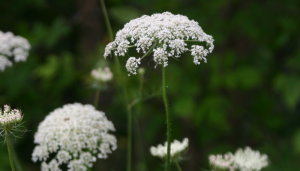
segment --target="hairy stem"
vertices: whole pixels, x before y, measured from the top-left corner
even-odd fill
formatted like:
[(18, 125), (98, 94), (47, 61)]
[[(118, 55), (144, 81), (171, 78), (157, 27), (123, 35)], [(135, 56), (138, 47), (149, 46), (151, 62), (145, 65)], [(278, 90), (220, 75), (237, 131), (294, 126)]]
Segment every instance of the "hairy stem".
[(10, 148), (10, 145), (8, 133), (9, 132), (5, 131), (6, 135), (6, 140), (7, 146), (9, 157), (10, 162), (12, 171), (15, 171), (14, 164), (13, 163), (12, 156)]
[(182, 171), (182, 170), (178, 162), (176, 160), (175, 164), (176, 162), (176, 166), (178, 170), (178, 171)]
[(169, 171), (170, 169), (170, 151), (171, 135), (170, 118), (169, 109), (168, 101), (167, 96), (166, 87), (167, 89), (166, 80), (166, 70), (164, 66), (162, 64), (162, 77), (163, 97), (164, 102), (165, 106), (167, 122), (167, 149), (166, 166), (166, 171)]
[(100, 92), (100, 88), (97, 88), (96, 95), (95, 93), (94, 106), (97, 111), (97, 109), (99, 98)]
[[(117, 72), (120, 78), (120, 85), (121, 85), (124, 96), (124, 103), (126, 107), (128, 122), (127, 129), (128, 133), (127, 148), (127, 171), (131, 171), (131, 151), (132, 133), (131, 135), (132, 129), (132, 115), (131, 108), (128, 107), (128, 99), (126, 85), (124, 80), (122, 79), (124, 78), (122, 73), (119, 60), (117, 56), (114, 56), (115, 60), (116, 68), (117, 68)], [(109, 32), (109, 36), (112, 42), (114, 40), (112, 31), (109, 19), (104, 1), (105, 0), (100, 0), (102, 8), (102, 10), (104, 15), (107, 28), (108, 32)]]

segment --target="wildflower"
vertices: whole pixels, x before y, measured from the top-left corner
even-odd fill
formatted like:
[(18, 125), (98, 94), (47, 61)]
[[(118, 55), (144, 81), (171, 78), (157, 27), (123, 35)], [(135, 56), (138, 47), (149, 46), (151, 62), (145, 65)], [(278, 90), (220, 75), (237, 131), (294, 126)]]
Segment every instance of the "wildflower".
[[(171, 158), (173, 161), (177, 161), (181, 157), (183, 153), (187, 150), (189, 141), (188, 138), (184, 138), (182, 142), (183, 143), (179, 142), (181, 141), (175, 140), (171, 143), (171, 150), (170, 152)], [(160, 144), (156, 147), (152, 147), (151, 146), (150, 151), (153, 156), (155, 156), (159, 157), (163, 159), (166, 158), (167, 154), (167, 143), (166, 141), (164, 146)]]
[(209, 157), (209, 161), (212, 168), (216, 171), (223, 171), (227, 170), (230, 171), (234, 171), (233, 162), (233, 158), (232, 158), (227, 154), (223, 155), (225, 156), (219, 155), (210, 155)]
[[(191, 55), (194, 56), (194, 62), (196, 65), (200, 64), (199, 60), (204, 60), (206, 63), (206, 56), (213, 51), (214, 47), (213, 42), (213, 37), (205, 33), (195, 20), (190, 20), (185, 16), (179, 15), (175, 15), (169, 12), (165, 12), (161, 14), (154, 14), (150, 16), (145, 15), (139, 18), (132, 20), (124, 26), (125, 27), (117, 32), (115, 40), (107, 45), (105, 50), (104, 57), (105, 58), (110, 55), (114, 51), (115, 56), (125, 56), (125, 55), (130, 47), (136, 47), (137, 52), (141, 51), (146, 54), (141, 59), (153, 50), (154, 54), (154, 58), (153, 59), (156, 64), (155, 67), (159, 64), (165, 67), (168, 65), (168, 57), (180, 57), (185, 51), (191, 51)], [(207, 46), (194, 45), (189, 49), (186, 42), (196, 42), (194, 43), (206, 42)], [(128, 69), (128, 65), (125, 66), (130, 73), (134, 74), (137, 67), (135, 64), (133, 68)], [(127, 64), (137, 58), (131, 57), (127, 60)]]
[(7, 105), (4, 105), (4, 110), (2, 111), (0, 107), (0, 134), (1, 136), (2, 132), (7, 131), (7, 133), (15, 134), (14, 133), (14, 131), (18, 131), (20, 129), (16, 128), (19, 127), (22, 120), (21, 111), (17, 109), (15, 109), (11, 110), (11, 107)]
[(91, 74), (95, 80), (102, 82), (106, 82), (111, 80), (113, 76), (113, 75), (108, 67), (106, 67), (103, 69), (100, 67), (97, 69), (92, 70)]
[(30, 49), (30, 45), (26, 39), (20, 36), (14, 36), (14, 34), (10, 32), (2, 33), (4, 32), (0, 31), (0, 70), (3, 71), (4, 71), (6, 67), (11, 67), (12, 65), (11, 59), (10, 61), (9, 58), (14, 57), (14, 60), (15, 62), (26, 61), (28, 54), (28, 50)]
[(268, 157), (266, 154), (262, 154), (262, 156), (259, 151), (255, 151), (250, 148), (251, 147), (246, 147), (245, 150), (241, 149), (238, 149), (233, 156), (233, 154), (230, 154), (234, 162), (234, 166), (235, 168), (239, 168), (242, 171), (260, 171), (262, 168), (267, 166), (268, 164), (268, 160), (267, 162)]
[[(83, 170), (87, 170), (87, 167), (92, 167), (92, 163), (96, 161), (96, 157), (106, 159), (109, 153), (112, 153), (117, 147), (116, 143), (117, 143), (115, 136), (110, 134), (109, 131), (115, 131), (113, 123), (107, 119), (104, 113), (96, 110), (90, 105), (84, 105), (77, 103), (73, 104), (68, 104), (51, 112), (39, 125), (37, 133), (35, 134), (34, 141), (37, 145), (32, 154), (32, 159), (35, 163), (38, 160), (42, 161), (42, 171), (50, 169), (51, 170), (60, 170), (59, 165), (66, 163), (68, 167), (68, 171)], [(49, 164), (45, 162), (50, 156), (51, 152), (55, 154)]]

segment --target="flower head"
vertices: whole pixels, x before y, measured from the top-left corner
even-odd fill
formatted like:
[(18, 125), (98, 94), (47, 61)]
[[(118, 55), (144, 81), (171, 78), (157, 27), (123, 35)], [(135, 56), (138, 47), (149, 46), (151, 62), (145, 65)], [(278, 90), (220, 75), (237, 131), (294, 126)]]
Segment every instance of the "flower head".
[[(109, 131), (115, 131), (113, 123), (107, 119), (104, 113), (96, 110), (90, 105), (84, 105), (77, 103), (73, 104), (68, 104), (51, 112), (39, 125), (37, 133), (35, 134), (34, 141), (37, 145), (32, 154), (32, 159), (35, 163), (38, 160), (43, 161), (42, 166), (42, 170), (60, 170), (58, 166), (64, 163), (68, 164), (69, 171), (81, 170), (85, 170), (93, 165), (91, 164), (96, 161), (96, 155), (99, 158), (107, 158), (107, 155), (117, 148), (116, 140), (115, 136), (110, 134)], [(46, 161), (51, 153), (55, 153), (55, 157), (47, 165)]]
[(4, 105), (4, 107), (3, 112), (0, 107), (0, 135), (2, 134), (3, 130), (6, 131), (8, 131), (8, 133), (12, 133), (16, 130), (16, 131), (20, 129), (18, 129), (14, 129), (20, 126), (20, 121), (21, 123), (23, 116), (22, 118), (21, 111), (17, 109), (13, 109), (13, 111), (10, 106), (6, 105)]
[(4, 32), (0, 31), (0, 70), (3, 71), (4, 71), (6, 67), (8, 67), (12, 66), (12, 63), (10, 59), (9, 61), (9, 58), (14, 57), (14, 61), (17, 62), (22, 61), (26, 61), (28, 54), (28, 50), (30, 49), (30, 45), (26, 39), (20, 36), (14, 36), (14, 34), (10, 32), (2, 33)]
[[(188, 138), (184, 138), (184, 139), (181, 144), (181, 142), (177, 140), (174, 140), (171, 144), (171, 148), (170, 153), (171, 159), (175, 161), (179, 159), (183, 153), (184, 152), (187, 150), (189, 141)], [(164, 159), (167, 155), (167, 143), (166, 141), (164, 146), (160, 144), (156, 147), (152, 147), (151, 146), (150, 151), (153, 156), (161, 157), (160, 158)]]
[[(114, 41), (108, 44), (106, 47), (104, 55), (105, 58), (110, 55), (114, 51), (115, 56), (125, 56), (125, 55), (130, 47), (136, 47), (137, 52), (147, 53), (142, 58), (146, 56), (152, 49), (154, 53), (154, 61), (156, 65), (160, 64), (166, 67), (168, 64), (168, 57), (180, 57), (181, 54), (189, 50), (186, 43), (189, 41), (197, 43), (204, 42), (208, 43), (206, 47), (198, 45), (192, 46), (190, 50), (192, 56), (194, 56), (194, 64), (200, 64), (199, 60), (204, 60), (206, 63), (206, 56), (213, 51), (214, 45), (212, 36), (206, 34), (195, 20), (190, 20), (185, 16), (179, 15), (175, 15), (169, 12), (165, 12), (161, 14), (154, 14), (150, 16), (145, 15), (139, 18), (132, 20), (125, 25), (123, 29), (119, 30)], [(132, 60), (132, 56), (127, 60)], [(127, 65), (126, 66), (128, 71)]]
[(259, 151), (255, 151), (250, 148), (251, 147), (246, 147), (245, 150), (241, 149), (238, 149), (234, 155), (230, 154), (234, 162), (234, 164), (235, 168), (239, 168), (242, 171), (260, 171), (262, 168), (267, 166), (268, 164), (268, 157), (266, 154), (262, 154), (262, 156)]
[(97, 69), (92, 70), (91, 74), (95, 80), (102, 82), (106, 82), (111, 80), (113, 76), (113, 75), (109, 68), (107, 67), (106, 67), (103, 69), (100, 67)]
[(219, 155), (210, 155), (209, 157), (209, 161), (212, 168), (216, 171), (234, 171), (234, 166), (233, 168), (234, 163), (233, 162), (233, 158), (232, 158), (227, 154), (224, 155), (224, 156), (217, 154)]

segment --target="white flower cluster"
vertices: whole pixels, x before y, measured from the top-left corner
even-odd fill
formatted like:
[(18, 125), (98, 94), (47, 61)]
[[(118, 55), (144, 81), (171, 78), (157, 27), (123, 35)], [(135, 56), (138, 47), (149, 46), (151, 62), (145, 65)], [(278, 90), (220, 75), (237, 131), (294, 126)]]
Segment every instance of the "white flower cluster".
[(8, 67), (12, 66), (12, 64), (11, 60), (7, 59), (14, 56), (14, 61), (17, 62), (22, 61), (26, 61), (28, 54), (28, 50), (30, 49), (30, 45), (28, 41), (24, 38), (20, 36), (14, 36), (14, 34), (10, 32), (2, 33), (4, 32), (0, 31), (0, 70), (3, 71), (4, 71), (6, 67)]
[(224, 157), (221, 155), (210, 155), (209, 160), (211, 167), (216, 171), (223, 171), (225, 170), (234, 171), (233, 161), (233, 157), (232, 159), (228, 154), (225, 154)]
[(230, 154), (234, 161), (234, 166), (235, 168), (239, 168), (242, 171), (260, 171), (262, 168), (267, 166), (268, 164), (268, 157), (266, 154), (262, 154), (262, 156), (259, 151), (255, 151), (250, 148), (251, 147), (246, 147), (245, 150), (241, 149), (238, 149), (234, 155), (232, 154)]
[[(179, 142), (181, 141), (175, 140), (171, 143), (170, 155), (171, 159), (176, 161), (180, 156), (181, 158), (181, 154), (187, 150), (189, 143), (188, 145), (189, 141), (188, 138), (184, 138), (182, 142), (183, 143)], [(150, 151), (153, 156), (161, 157), (160, 158), (164, 159), (167, 155), (167, 143), (166, 141), (164, 146), (160, 144), (156, 147), (152, 147), (151, 146)]]
[(11, 110), (10, 106), (6, 105), (4, 105), (4, 109), (3, 112), (0, 108), (0, 128), (7, 128), (13, 126), (11, 125), (16, 125), (16, 123), (18, 123), (22, 121), (22, 119), (21, 112), (17, 109), (15, 109)]
[(246, 147), (245, 150), (239, 149), (238, 149), (234, 155), (231, 153), (225, 154), (224, 157), (221, 155), (211, 155), (209, 158), (210, 164), (212, 168), (216, 171), (226, 171), (224, 170), (234, 171), (234, 169), (237, 169), (241, 171), (260, 171), (264, 166), (265, 168), (268, 164), (268, 158), (266, 154), (261, 155), (259, 151), (255, 151), (250, 148), (251, 147)]
[[(212, 52), (214, 47), (213, 42), (213, 37), (205, 33), (196, 21), (190, 20), (185, 16), (179, 15), (175, 15), (169, 12), (165, 12), (161, 14), (154, 14), (150, 16), (145, 15), (139, 18), (130, 21), (129, 23), (125, 24), (124, 28), (118, 31), (115, 38), (114, 42), (109, 43), (106, 47), (104, 55), (105, 59), (113, 51), (116, 56), (125, 56), (125, 54), (128, 50), (129, 47), (136, 47), (138, 53), (141, 49), (145, 54), (147, 50), (148, 51), (153, 49), (154, 53), (154, 61), (158, 64), (163, 64), (166, 68), (168, 61), (168, 57), (179, 57), (183, 53), (189, 50), (187, 47), (186, 41), (198, 42), (206, 42), (208, 46), (208, 49), (206, 49), (202, 46), (196, 46), (191, 48), (192, 56), (194, 56), (194, 62), (199, 65), (198, 59), (204, 59), (207, 54)], [(202, 49), (198, 47), (202, 47)]]
[(105, 69), (100, 68), (92, 70), (91, 74), (95, 80), (99, 81), (104, 82), (110, 81), (112, 79), (113, 75), (109, 68), (107, 67), (103, 68)]
[[(34, 141), (37, 145), (32, 154), (32, 159), (35, 163), (38, 160), (42, 161), (42, 171), (60, 171), (59, 165), (64, 163), (68, 165), (68, 171), (76, 171), (78, 170), (83, 171), (87, 170), (87, 167), (91, 167), (92, 163), (96, 161), (96, 155), (99, 158), (107, 158), (107, 155), (117, 148), (117, 141), (114, 135), (110, 135), (109, 131), (115, 131), (113, 123), (107, 119), (104, 113), (96, 110), (92, 105), (84, 105), (77, 103), (73, 104), (68, 104), (51, 112), (39, 125), (37, 133), (35, 134)], [(47, 164), (46, 161), (51, 153), (55, 153), (55, 157)]]
[[(127, 60), (126, 67), (127, 71), (135, 75), (137, 74), (136, 71), (137, 67), (138, 69), (138, 64), (140, 64), (140, 60), (142, 59), (138, 58), (140, 59), (136, 59), (135, 57), (131, 57)], [(130, 74), (127, 75), (130, 76)]]

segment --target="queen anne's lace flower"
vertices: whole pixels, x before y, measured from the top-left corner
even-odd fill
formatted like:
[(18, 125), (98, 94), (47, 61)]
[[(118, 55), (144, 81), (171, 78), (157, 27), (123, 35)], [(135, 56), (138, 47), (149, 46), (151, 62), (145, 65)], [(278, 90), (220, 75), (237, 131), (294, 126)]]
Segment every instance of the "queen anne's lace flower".
[(242, 171), (260, 171), (262, 168), (267, 166), (268, 164), (268, 157), (266, 154), (262, 154), (262, 156), (259, 151), (255, 151), (250, 148), (251, 147), (246, 147), (245, 150), (241, 149), (238, 149), (234, 155), (230, 154), (230, 155), (234, 162), (234, 166), (235, 168), (239, 168)]
[(92, 70), (91, 74), (95, 80), (99, 81), (104, 82), (110, 81), (112, 79), (113, 75), (108, 67), (103, 68), (105, 69), (100, 68)]
[(209, 160), (210, 164), (213, 169), (213, 170), (218, 171), (226, 171), (226, 170), (230, 171), (234, 171), (234, 166), (233, 168), (234, 163), (233, 162), (233, 158), (232, 158), (227, 154), (223, 155), (225, 156), (219, 155), (211, 155), (209, 156)]
[(0, 107), (0, 134), (1, 136), (2, 130), (4, 130), (9, 132), (13, 132), (14, 130), (14, 128), (18, 127), (20, 122), (22, 121), (21, 111), (17, 109), (15, 109), (11, 110), (11, 107), (7, 105), (4, 105), (4, 110), (2, 111)]
[(191, 48), (192, 54), (194, 57), (194, 64), (200, 64), (198, 60), (204, 59), (206, 61), (205, 57), (209, 53), (211, 53), (214, 47), (213, 40), (212, 36), (205, 34), (197, 22), (193, 20), (189, 20), (186, 16), (178, 15), (174, 15), (169, 12), (165, 12), (161, 14), (154, 14), (150, 16), (145, 15), (139, 18), (130, 21), (129, 23), (125, 24), (124, 28), (117, 33), (115, 40), (107, 45), (105, 51), (104, 56), (105, 58), (109, 55), (114, 51), (114, 54), (118, 56), (125, 56), (125, 54), (128, 50), (129, 47), (136, 47), (137, 52), (140, 52), (141, 49), (144, 54), (148, 51), (153, 49), (154, 53), (154, 61), (158, 64), (163, 64), (165, 68), (168, 64), (168, 57), (179, 57), (183, 53), (189, 50), (186, 43), (187, 41), (191, 41), (196, 43), (205, 42), (208, 44), (207, 48), (198, 45)]
[[(181, 142), (177, 140), (174, 140), (171, 144), (171, 148), (170, 153), (171, 159), (176, 161), (180, 156), (181, 158), (182, 153), (186, 151), (188, 147), (189, 143), (188, 145), (189, 141), (188, 138), (184, 138), (184, 139), (181, 144)], [(150, 151), (153, 156), (155, 156), (159, 157), (163, 159), (166, 158), (167, 154), (167, 143), (166, 141), (164, 146), (160, 144), (156, 147), (152, 147), (151, 146)]]
[(12, 66), (12, 63), (10, 59), (9, 61), (9, 58), (14, 56), (14, 60), (15, 62), (26, 61), (28, 54), (28, 50), (30, 49), (30, 45), (26, 39), (22, 37), (18, 36), (14, 36), (14, 34), (10, 32), (2, 33), (4, 32), (0, 31), (0, 70), (3, 71), (4, 71), (6, 67), (8, 67)]
[[(43, 161), (42, 166), (42, 171), (59, 171), (59, 164), (68, 163), (68, 171), (87, 170), (87, 167), (91, 167), (92, 163), (96, 161), (96, 155), (99, 158), (108, 158), (107, 154), (113, 152), (117, 147), (117, 141), (114, 135), (110, 135), (109, 131), (116, 131), (111, 121), (108, 120), (103, 112), (95, 110), (93, 106), (89, 105), (84, 105), (77, 103), (73, 104), (69, 104), (57, 109), (52, 112), (41, 122), (35, 135), (34, 141), (37, 145), (34, 150), (32, 155), (32, 159), (35, 163), (38, 160)], [(51, 153), (55, 153), (54, 157), (49, 164), (45, 163)]]

